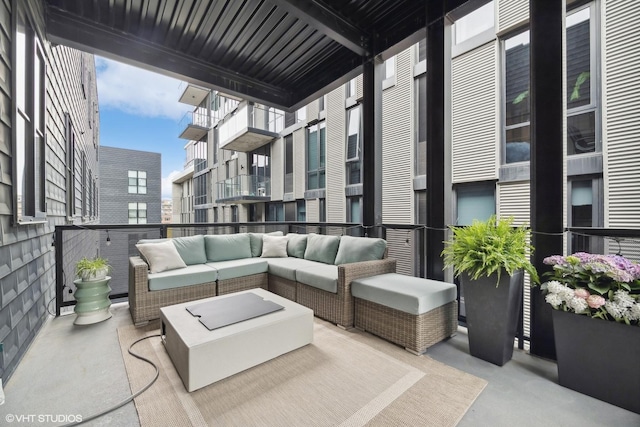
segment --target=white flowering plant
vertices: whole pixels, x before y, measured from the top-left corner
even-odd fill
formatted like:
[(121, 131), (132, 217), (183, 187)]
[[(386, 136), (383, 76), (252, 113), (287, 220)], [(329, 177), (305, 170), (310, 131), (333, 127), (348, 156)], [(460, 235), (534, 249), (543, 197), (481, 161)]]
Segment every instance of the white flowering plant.
[(620, 255), (602, 255), (580, 252), (567, 256), (555, 255), (544, 259), (545, 264), (553, 266), (553, 271), (547, 274), (551, 279), (542, 285), (542, 289), (546, 294), (545, 299), (554, 309), (577, 313), (600, 319), (640, 326), (640, 265), (632, 262)]

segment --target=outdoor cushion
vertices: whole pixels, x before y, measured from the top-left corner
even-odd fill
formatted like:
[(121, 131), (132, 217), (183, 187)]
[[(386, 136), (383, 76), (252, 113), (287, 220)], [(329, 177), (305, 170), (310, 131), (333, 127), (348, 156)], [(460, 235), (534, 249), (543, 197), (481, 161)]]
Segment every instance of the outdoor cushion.
[(298, 269), (314, 267), (320, 264), (313, 261), (290, 257), (288, 258), (270, 258), (266, 259), (269, 265), (268, 270), (269, 274), (287, 279), (292, 281), (296, 281), (296, 270)]
[(164, 290), (200, 284), (204, 283), (215, 282), (218, 276), (218, 272), (214, 269), (204, 264), (190, 266), (177, 270), (166, 271), (148, 275), (148, 280), (149, 290), (153, 291), (158, 290)]
[(382, 259), (386, 249), (386, 241), (378, 238), (354, 237), (348, 236), (341, 236), (340, 243), (335, 260), (335, 265)]
[(170, 241), (164, 241), (166, 242), (136, 244), (137, 248), (144, 257), (149, 266), (151, 273), (159, 273), (167, 270), (171, 270), (186, 267), (186, 265), (180, 256), (174, 244)]
[(458, 290), (454, 284), (393, 273), (389, 273), (370, 277), (353, 280), (351, 284), (351, 292), (354, 297), (362, 299), (411, 314), (416, 315), (422, 314), (456, 300)]
[(172, 241), (181, 257), (186, 265), (202, 264), (207, 262), (206, 251), (205, 253), (204, 235), (195, 235), (197, 236), (180, 237), (172, 239)]
[(289, 233), (287, 235), (288, 239), (287, 250), (288, 256), (293, 257), (300, 258), (304, 258), (304, 254), (306, 249), (307, 241), (307, 234), (301, 234)]
[(288, 257), (287, 248), (288, 236), (275, 236), (263, 235), (263, 245), (261, 257), (265, 258), (280, 257)]
[(207, 263), (206, 266), (214, 269), (218, 272), (217, 279), (220, 280), (224, 280), (248, 276), (261, 273), (267, 273), (268, 269), (268, 261), (257, 258), (246, 258), (244, 259), (231, 260)]
[(245, 258), (251, 258), (251, 250), (249, 234), (243, 233), (241, 234), (211, 235), (204, 235), (207, 260), (210, 261), (221, 261)]
[(337, 265), (317, 264), (315, 266), (296, 270), (296, 280), (301, 283), (332, 293), (337, 293), (338, 269)]
[(321, 262), (327, 264), (334, 264), (334, 263), (340, 242), (340, 236), (334, 236), (320, 235), (312, 233), (308, 235), (306, 248), (304, 256), (304, 259)]
[(250, 238), (251, 256), (253, 257), (257, 257), (261, 256), (262, 252), (263, 242), (262, 236), (266, 234), (266, 235), (277, 236), (283, 236), (283, 231), (273, 231), (275, 232), (263, 233), (248, 233)]

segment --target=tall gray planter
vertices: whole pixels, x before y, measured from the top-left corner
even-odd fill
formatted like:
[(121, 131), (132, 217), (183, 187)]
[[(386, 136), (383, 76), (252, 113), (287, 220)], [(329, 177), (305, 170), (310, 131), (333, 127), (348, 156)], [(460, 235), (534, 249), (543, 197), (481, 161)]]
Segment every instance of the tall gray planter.
[(471, 355), (497, 365), (502, 366), (512, 358), (514, 343), (522, 302), (524, 275), (523, 271), (518, 271), (512, 277), (503, 271), (501, 275), (499, 286), (496, 287), (497, 275), (481, 278), (474, 280), (464, 273), (460, 276), (465, 298), (466, 316), (470, 350)]

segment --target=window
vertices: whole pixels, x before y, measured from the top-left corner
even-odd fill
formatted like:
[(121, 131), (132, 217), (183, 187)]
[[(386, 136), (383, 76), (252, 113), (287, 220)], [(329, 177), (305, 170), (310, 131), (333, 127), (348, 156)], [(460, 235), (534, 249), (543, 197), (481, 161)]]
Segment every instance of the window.
[(14, 134), (15, 172), (13, 177), (16, 207), (14, 217), (17, 223), (44, 219), (46, 215), (45, 200), (45, 163), (44, 159), (45, 147), (45, 62), (42, 47), (22, 9), (23, 3), (18, 3), (13, 60), (15, 65), (14, 80), (14, 94), (13, 100), (15, 119)]
[(209, 174), (205, 173), (194, 177), (193, 179), (194, 191), (194, 205), (202, 205), (208, 203), (208, 190)]
[(284, 137), (285, 147), (285, 163), (284, 167), (285, 171), (284, 182), (284, 193), (293, 193), (293, 162), (294, 164), (293, 155), (293, 135), (288, 135)]
[(67, 217), (72, 218), (76, 213), (75, 197), (76, 191), (75, 183), (76, 185), (75, 156), (75, 136), (69, 113), (65, 113), (64, 120), (65, 118), (65, 146), (67, 147), (66, 158), (66, 162), (67, 172), (66, 177), (67, 181), (66, 190)]
[(129, 202), (128, 205), (128, 220), (129, 224), (147, 224), (147, 203), (143, 203)]
[(306, 107), (302, 107), (296, 111), (296, 122), (305, 122), (306, 120)]
[(359, 196), (357, 197), (347, 197), (347, 201), (346, 206), (347, 207), (346, 218), (347, 222), (361, 223), (361, 197)]
[(271, 107), (268, 110), (268, 130), (271, 132), (277, 133), (281, 131), (284, 127), (284, 115), (281, 111)]
[(348, 81), (345, 87), (345, 97), (348, 98), (355, 97), (356, 95), (356, 78), (352, 78), (349, 82)]
[(384, 66), (384, 73), (383, 80), (389, 79), (395, 77), (396, 56), (391, 57), (385, 61)]
[(457, 186), (456, 190), (457, 202), (457, 216), (456, 225), (464, 226), (471, 225), (474, 219), (484, 221), (496, 213), (495, 186), (493, 182), (484, 183), (464, 184)]
[[(570, 201), (570, 210), (569, 227), (600, 227), (604, 223), (601, 219), (603, 210), (602, 185), (602, 178), (586, 179), (582, 178), (569, 181)], [(585, 252), (600, 253), (604, 250), (602, 237), (588, 236), (572, 233), (570, 243), (571, 247), (570, 249), (571, 253), (580, 252)]]
[(306, 201), (304, 200), (297, 200), (296, 203), (296, 211), (297, 209), (296, 221), (301, 222), (306, 222)]
[(347, 131), (346, 154), (346, 185), (358, 184), (362, 182), (361, 169), (361, 135), (362, 131), (361, 110), (360, 104), (355, 107), (347, 110)]
[(87, 216), (88, 212), (87, 207), (88, 209), (88, 185), (87, 181), (88, 175), (86, 154), (83, 151), (82, 156), (81, 171), (82, 175), (81, 186), (82, 210), (83, 217)]
[(206, 223), (208, 222), (207, 213), (207, 209), (195, 209), (194, 214), (194, 222), (197, 223)]
[(231, 205), (231, 222), (234, 223), (238, 223), (239, 221), (239, 210), (237, 205), (233, 205), (232, 207)]
[(147, 175), (145, 171), (128, 171), (128, 194), (147, 194)]
[(284, 221), (284, 203), (267, 203), (267, 216), (266, 221), (280, 222)]
[(494, 2), (490, 0), (490, 2), (481, 7), (476, 9), (468, 14), (457, 19), (453, 25), (453, 44), (460, 44), (494, 27)]
[(591, 77), (595, 75), (596, 64), (595, 51), (595, 26), (592, 19), (594, 6), (593, 4), (568, 12), (566, 19), (566, 42), (567, 68), (566, 72), (567, 102), (567, 155), (589, 153), (601, 150), (598, 143), (599, 125), (599, 118), (596, 92), (596, 88)]
[(269, 195), (270, 191), (269, 189), (270, 173), (270, 145), (268, 144), (254, 151), (250, 154), (251, 164), (250, 174), (252, 177), (250, 181), (250, 192), (263, 197)]
[(326, 145), (326, 134), (325, 123), (323, 122), (307, 128), (307, 190), (320, 189), (325, 188)]
[(193, 146), (194, 166), (194, 172), (199, 172), (207, 168), (207, 146), (206, 135), (203, 140), (195, 142)]
[(318, 200), (318, 212), (319, 222), (326, 222), (326, 198), (322, 198)]
[(525, 31), (504, 41), (504, 57), (505, 71), (504, 94), (505, 118), (504, 129), (505, 151), (504, 162), (509, 163), (530, 161), (530, 105), (529, 88), (530, 74), (529, 51), (529, 31)]
[(213, 209), (213, 222), (216, 223), (219, 221), (219, 216), (218, 209), (219, 208), (215, 207)]
[(416, 147), (415, 176), (426, 175), (426, 132), (427, 134), (426, 127), (427, 120), (426, 109), (426, 74), (423, 74), (415, 80), (415, 84), (417, 93), (416, 118), (415, 122), (417, 127), (416, 132)]

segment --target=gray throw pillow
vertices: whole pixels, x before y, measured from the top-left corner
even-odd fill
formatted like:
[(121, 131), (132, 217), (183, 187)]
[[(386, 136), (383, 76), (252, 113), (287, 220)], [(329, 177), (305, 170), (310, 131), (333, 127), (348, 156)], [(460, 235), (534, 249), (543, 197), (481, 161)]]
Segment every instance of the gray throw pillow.
[(342, 236), (340, 240), (340, 245), (335, 260), (335, 265), (346, 264), (350, 263), (382, 259), (386, 249), (386, 241), (382, 239), (376, 238)]
[(340, 236), (332, 236), (313, 234), (314, 233), (308, 235), (307, 240), (307, 244), (304, 256), (304, 259), (321, 262), (327, 264), (334, 264), (334, 263), (340, 242)]

